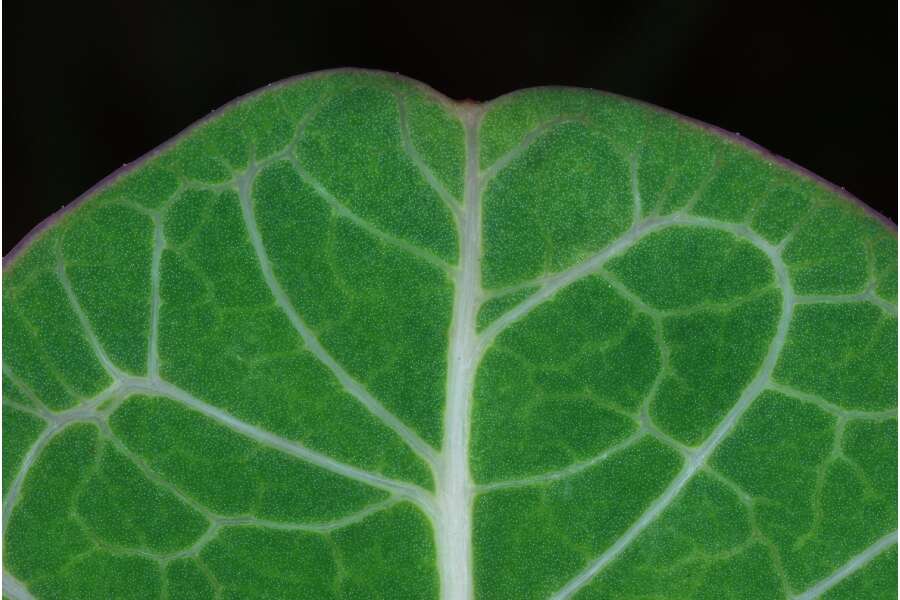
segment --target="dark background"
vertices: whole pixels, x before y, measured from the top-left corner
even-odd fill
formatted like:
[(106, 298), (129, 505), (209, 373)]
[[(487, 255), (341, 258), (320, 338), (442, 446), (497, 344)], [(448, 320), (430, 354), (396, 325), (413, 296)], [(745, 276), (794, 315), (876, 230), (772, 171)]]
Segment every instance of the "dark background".
[(136, 2), (78, 3), (7, 2), (4, 13), (3, 250), (4, 254), (38, 222), (125, 162), (130, 162), (232, 98), (285, 77), (330, 67), (355, 66), (397, 71), (431, 85), (451, 97), (484, 100), (523, 87), (552, 83), (597, 88), (644, 100), (736, 132), (846, 188), (897, 222), (896, 7), (889, 4), (691, 1), (596, 4), (588, 11), (551, 0), (532, 5), (509, 3), (503, 5), (423, 2), (402, 6), (383, 1), (352, 5), (297, 0), (276, 6), (249, 1), (232, 6), (184, 2)]

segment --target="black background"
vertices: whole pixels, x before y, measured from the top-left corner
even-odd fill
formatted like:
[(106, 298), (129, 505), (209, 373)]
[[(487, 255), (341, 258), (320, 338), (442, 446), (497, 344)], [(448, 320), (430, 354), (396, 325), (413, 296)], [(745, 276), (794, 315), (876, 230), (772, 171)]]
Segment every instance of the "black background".
[(247, 1), (233, 6), (183, 2), (143, 2), (75, 3), (6, 2), (4, 13), (3, 253), (42, 219), (124, 163), (133, 160), (209, 112), (237, 96), (288, 76), (341, 65), (399, 71), (456, 98), (487, 99), (523, 87), (552, 83), (597, 88), (645, 100), (739, 133), (842, 186), (897, 222), (896, 6), (889, 3), (689, 2), (592, 3), (590, 11), (558, 2), (465, 5), (457, 2), (396, 4), (381, 2), (352, 5), (298, 0), (276, 6)]

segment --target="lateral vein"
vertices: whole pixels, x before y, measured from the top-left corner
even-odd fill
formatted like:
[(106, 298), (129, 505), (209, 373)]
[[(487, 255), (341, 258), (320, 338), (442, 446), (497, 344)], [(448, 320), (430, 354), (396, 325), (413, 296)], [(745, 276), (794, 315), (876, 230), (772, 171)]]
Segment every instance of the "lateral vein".
[[(501, 333), (513, 323), (523, 318), (536, 308), (554, 297), (559, 291), (584, 278), (596, 274), (603, 275), (611, 285), (615, 284), (601, 270), (608, 260), (624, 252), (652, 233), (674, 226), (682, 225), (721, 230), (746, 239), (765, 252), (777, 253), (777, 248), (771, 245), (745, 226), (728, 223), (706, 218), (677, 213), (663, 217), (649, 217), (636, 224), (613, 242), (583, 261), (565, 270), (535, 279), (521, 285), (522, 288), (540, 286), (534, 293), (505, 313), (484, 329), (480, 337), (480, 349), (482, 354)], [(671, 314), (676, 312), (658, 310), (648, 307), (647, 314)], [(647, 306), (642, 302), (641, 307)]]
[(797, 299), (798, 304), (832, 304), (855, 303), (871, 303), (883, 310), (886, 314), (897, 317), (898, 309), (896, 305), (878, 296), (875, 292), (874, 288), (870, 287), (864, 292), (857, 294), (835, 295), (800, 295)]
[(49, 443), (64, 426), (58, 425), (50, 424), (40, 433), (38, 437), (32, 444), (25, 456), (3, 502), (2, 523), (4, 538), (10, 516), (22, 490), (23, 483), (30, 470), (40, 455)]
[(848, 419), (867, 420), (883, 420), (897, 417), (897, 409), (892, 409), (877, 411), (872, 411), (847, 409), (831, 402), (817, 395), (805, 392), (794, 388), (790, 386), (778, 383), (773, 381), (769, 383), (768, 388), (773, 391), (778, 392), (782, 394), (817, 406), (821, 409), (840, 418)]
[(320, 182), (299, 165), (296, 157), (290, 156), (289, 161), (302, 180), (314, 190), (331, 208), (336, 214), (348, 220), (360, 228), (387, 244), (398, 248), (440, 269), (446, 273), (451, 274), (455, 272), (455, 267), (427, 250), (384, 231), (355, 213), (339, 200)]
[(161, 264), (162, 253), (166, 246), (161, 219), (159, 213), (154, 213), (152, 217), (154, 228), (154, 241), (151, 265), (151, 310), (150, 335), (148, 352), (147, 375), (151, 378), (158, 378), (160, 366), (159, 345), (159, 323), (161, 304), (160, 290)]
[(499, 173), (520, 156), (533, 144), (545, 135), (549, 133), (558, 126), (570, 123), (585, 123), (584, 118), (577, 116), (562, 116), (540, 124), (525, 135), (521, 141), (514, 147), (498, 159), (489, 167), (480, 173), (481, 185), (483, 187)]
[(2, 589), (4, 596), (8, 596), (13, 600), (36, 600), (34, 596), (29, 592), (24, 584), (4, 569), (2, 579)]
[(864, 567), (883, 552), (898, 542), (898, 534), (896, 530), (884, 536), (860, 553), (852, 558), (831, 575), (807, 590), (792, 597), (792, 600), (812, 600), (819, 597)]
[(437, 464), (437, 458), (435, 450), (417, 434), (368, 392), (366, 388), (352, 377), (325, 349), (297, 311), (275, 275), (255, 219), (250, 188), (256, 170), (252, 168), (238, 181), (240, 202), (245, 225), (265, 281), (280, 309), (284, 312), (310, 352), (331, 372), (348, 393), (355, 397), (362, 405), (403, 440), (406, 444), (432, 468)]
[(113, 380), (122, 380), (126, 375), (111, 360), (97, 337), (95, 332), (76, 295), (66, 272), (65, 265), (62, 254), (61, 243), (57, 247), (57, 258), (56, 273), (69, 302), (70, 306), (77, 318), (85, 336), (102, 367)]
[(215, 517), (214, 522), (221, 527), (244, 526), (255, 526), (268, 529), (287, 531), (300, 531), (318, 533), (324, 533), (338, 530), (358, 523), (373, 515), (386, 510), (398, 504), (400, 500), (394, 495), (384, 500), (372, 504), (346, 516), (330, 521), (314, 523), (299, 523), (272, 521), (251, 516), (229, 517)]
[(417, 485), (392, 479), (345, 463), (309, 448), (299, 443), (281, 437), (237, 418), (225, 411), (196, 398), (186, 391), (170, 383), (163, 381), (146, 381), (136, 380), (128, 383), (127, 390), (161, 395), (170, 398), (234, 431), (252, 439), (261, 444), (350, 479), (390, 492), (414, 502), (429, 514), (433, 514), (432, 501), (429, 494)]
[[(787, 269), (777, 249), (744, 226), (734, 225), (699, 217), (678, 215), (665, 219), (666, 224), (684, 223), (728, 231), (748, 240), (767, 255), (775, 271), (777, 282), (782, 292), (782, 307), (776, 331), (760, 369), (726, 416), (685, 464), (679, 473), (666, 489), (634, 523), (610, 547), (552, 596), (552, 600), (563, 600), (569, 598), (586, 585), (606, 566), (620, 556), (642, 532), (662, 514), (674, 501), (685, 486), (704, 465), (709, 456), (733, 430), (742, 416), (756, 399), (766, 388), (786, 340), (796, 300)], [(601, 253), (605, 258), (609, 253)]]
[(602, 452), (584, 461), (574, 463), (562, 469), (538, 474), (518, 479), (503, 480), (479, 485), (476, 488), (476, 493), (481, 494), (506, 489), (538, 485), (550, 483), (576, 475), (596, 465), (603, 463), (612, 456), (633, 446), (647, 434), (643, 431), (639, 431), (620, 442), (606, 449)]
[(453, 216), (454, 220), (458, 223), (462, 213), (459, 201), (455, 198), (437, 178), (422, 158), (412, 141), (410, 132), (405, 98), (397, 95), (397, 102), (402, 143), (406, 154), (417, 168), (430, 186), (439, 196)]

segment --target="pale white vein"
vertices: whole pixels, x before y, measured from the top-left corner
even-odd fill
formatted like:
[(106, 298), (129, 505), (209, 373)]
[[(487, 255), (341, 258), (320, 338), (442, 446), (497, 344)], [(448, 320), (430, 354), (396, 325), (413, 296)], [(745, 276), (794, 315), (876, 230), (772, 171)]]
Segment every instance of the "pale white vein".
[(347, 464), (302, 445), (245, 422), (223, 410), (199, 400), (185, 391), (165, 381), (154, 382), (137, 380), (132, 382), (129, 387), (131, 391), (160, 394), (182, 404), (232, 430), (261, 444), (348, 478), (381, 489), (385, 490), (412, 501), (429, 513), (433, 513), (432, 500), (429, 494), (416, 485), (391, 479)]
[(430, 465), (435, 465), (437, 460), (435, 450), (411, 429), (370, 394), (368, 390), (348, 373), (321, 344), (318, 339), (299, 314), (275, 275), (256, 222), (251, 194), (251, 187), (256, 170), (251, 168), (246, 175), (239, 179), (239, 192), (241, 208), (247, 232), (257, 257), (266, 284), (269, 288), (278, 306), (288, 318), (292, 326), (300, 336), (309, 351), (331, 372), (341, 385), (378, 419), (397, 434), (407, 445)]
[(499, 173), (527, 151), (533, 144), (559, 126), (569, 123), (584, 123), (584, 119), (576, 116), (568, 117), (564, 115), (541, 124), (525, 135), (521, 142), (494, 162), (491, 166), (485, 169), (480, 176), (481, 187), (483, 187)]
[(861, 293), (855, 294), (834, 295), (818, 294), (798, 295), (797, 300), (797, 304), (832, 304), (855, 303), (870, 303), (878, 307), (889, 315), (896, 317), (898, 313), (898, 309), (896, 305), (882, 298), (875, 293), (874, 287), (871, 287)]
[(243, 527), (253, 527), (278, 531), (326, 534), (357, 524), (378, 513), (386, 510), (398, 503), (398, 498), (393, 497), (373, 504), (341, 518), (330, 521), (314, 523), (289, 523), (257, 518), (252, 516), (228, 517), (213, 517), (208, 527), (200, 537), (190, 546), (184, 549), (167, 553), (162, 553), (139, 549), (138, 550), (121, 547), (114, 548), (117, 553), (136, 555), (152, 559), (163, 565), (174, 560), (195, 557), (226, 528)]
[(346, 516), (330, 521), (311, 523), (304, 523), (282, 522), (259, 518), (254, 516), (220, 517), (214, 519), (217, 524), (223, 527), (230, 526), (251, 526), (284, 531), (298, 531), (324, 533), (344, 528), (361, 522), (371, 516), (397, 505), (401, 501), (396, 497), (390, 497), (382, 501), (374, 503)]
[(643, 203), (639, 187), (639, 179), (638, 174), (639, 164), (636, 157), (632, 156), (629, 160), (630, 186), (633, 203), (632, 225), (637, 224), (641, 219), (643, 208)]
[(148, 353), (147, 375), (152, 379), (158, 378), (160, 365), (159, 346), (159, 325), (161, 302), (160, 292), (161, 262), (162, 254), (166, 244), (164, 236), (162, 221), (158, 213), (152, 216), (154, 228), (154, 234), (151, 267), (151, 309), (150, 335)]
[(470, 412), (475, 373), (478, 363), (476, 324), (478, 300), (481, 296), (481, 182), (478, 175), (478, 131), (481, 115), (480, 106), (464, 107), (461, 115), (466, 127), (467, 156), (464, 201), (460, 243), (461, 269), (456, 279), (448, 356), (447, 392), (445, 409), (444, 432), (437, 486), (438, 519), (436, 523), (439, 569), (443, 599), (448, 600), (466, 600), (472, 597), (472, 549), (471, 545), (473, 488), (469, 467)]
[[(118, 382), (89, 402), (61, 412), (54, 413), (40, 407), (33, 412), (48, 422), (48, 427), (41, 433), (27, 453), (3, 503), (3, 526), (5, 531), (12, 510), (19, 499), (26, 476), (47, 445), (69, 425), (78, 422), (91, 422), (99, 427), (105, 440), (135, 465), (148, 480), (161, 487), (204, 516), (210, 523), (210, 528), (189, 548), (164, 555), (145, 550), (115, 547), (116, 552), (144, 556), (165, 562), (197, 554), (223, 527), (240, 526), (255, 526), (277, 530), (325, 533), (355, 524), (376, 513), (391, 507), (404, 498), (409, 499), (432, 516), (431, 499), (414, 486), (380, 477), (341, 464), (327, 457), (319, 457), (298, 444), (269, 435), (255, 441), (264, 446), (296, 457), (348, 478), (391, 492), (391, 497), (335, 520), (315, 523), (294, 523), (273, 521), (249, 515), (227, 516), (213, 512), (159, 475), (120, 441), (110, 429), (107, 420), (110, 409), (99, 413), (96, 408), (107, 399), (117, 395), (123, 397), (136, 392), (159, 394), (181, 402), (210, 418), (216, 419), (216, 409), (204, 410), (202, 402), (191, 398), (187, 393), (161, 381), (132, 378), (123, 382)], [(234, 426), (235, 419), (218, 421), (236, 433), (248, 436), (247, 428)], [(259, 431), (250, 431), (249, 436), (254, 437)]]
[(897, 544), (898, 534), (896, 530), (878, 540), (859, 554), (855, 556), (828, 577), (802, 593), (794, 596), (792, 600), (812, 600), (819, 597), (867, 565), (884, 551)]
[(320, 182), (301, 166), (292, 154), (289, 159), (295, 170), (304, 182), (312, 188), (330, 207), (336, 214), (348, 220), (361, 229), (387, 244), (398, 248), (444, 271), (452, 274), (455, 270), (454, 266), (449, 264), (429, 251), (417, 245), (397, 237), (377, 227), (351, 210), (335, 196)]
[(462, 210), (458, 201), (437, 178), (431, 169), (425, 162), (416, 148), (411, 138), (409, 127), (406, 103), (404, 96), (397, 96), (397, 102), (402, 144), (405, 152), (430, 186), (434, 190), (444, 203), (453, 216), (457, 223), (462, 216)]
[(3, 503), (2, 521), (4, 533), (5, 533), (9, 518), (15, 505), (19, 498), (25, 480), (27, 475), (41, 453), (54, 437), (56, 433), (60, 430), (61, 426), (57, 425), (51, 425), (44, 429), (31, 445), (24, 457), (17, 473), (9, 488), (5, 499)]
[(767, 388), (782, 394), (817, 406), (823, 410), (836, 416), (842, 419), (871, 420), (883, 420), (897, 417), (897, 409), (878, 410), (872, 411), (849, 409), (839, 406), (819, 396), (799, 390), (787, 385), (773, 381), (768, 384)]
[(67, 275), (60, 244), (57, 248), (57, 266), (56, 273), (67, 297), (71, 308), (80, 324), (84, 334), (102, 367), (113, 380), (120, 380), (126, 377), (125, 373), (111, 360), (97, 337), (89, 320), (84, 311)]
[(612, 456), (621, 452), (633, 446), (646, 436), (646, 431), (639, 430), (634, 434), (601, 452), (587, 460), (573, 463), (562, 469), (521, 478), (498, 481), (479, 485), (475, 488), (477, 493), (487, 493), (499, 490), (540, 485), (555, 482), (575, 475), (604, 462)]
[[(480, 348), (483, 353), (502, 331), (529, 314), (536, 308), (555, 297), (558, 292), (583, 278), (600, 273), (603, 267), (610, 259), (623, 253), (650, 234), (674, 226), (681, 225), (694, 226), (722, 230), (747, 239), (759, 247), (762, 243), (768, 251), (776, 252), (776, 248), (767, 242), (747, 227), (681, 213), (677, 213), (662, 217), (648, 217), (633, 226), (620, 237), (593, 255), (563, 271), (528, 282), (527, 286), (538, 286), (538, 290), (533, 294), (501, 316), (483, 331), (480, 337)], [(669, 313), (654, 309), (641, 302), (638, 306), (652, 316)], [(608, 279), (610, 285), (616, 285), (615, 281)], [(630, 292), (628, 298), (636, 298)]]
[(105, 440), (113, 446), (117, 451), (128, 459), (147, 479), (170, 493), (184, 503), (210, 520), (217, 516), (205, 506), (184, 492), (178, 487), (162, 477), (139, 456), (114, 435), (106, 420), (100, 419), (98, 423)]
[(786, 340), (795, 304), (794, 292), (787, 269), (777, 249), (744, 226), (723, 223), (703, 218), (680, 215), (666, 219), (672, 223), (689, 223), (699, 226), (724, 230), (747, 239), (767, 255), (773, 267), (782, 295), (781, 312), (775, 333), (761, 367), (754, 378), (741, 394), (737, 402), (689, 460), (685, 462), (680, 472), (667, 488), (629, 528), (608, 548), (568, 582), (553, 596), (553, 600), (569, 598), (586, 585), (610, 563), (619, 557), (647, 527), (653, 523), (674, 501), (685, 486), (704, 465), (711, 454), (736, 426), (741, 417), (767, 386)]
[(24, 584), (14, 577), (4, 569), (2, 580), (2, 590), (4, 595), (7, 596), (13, 600), (35, 600), (35, 598), (27, 589)]

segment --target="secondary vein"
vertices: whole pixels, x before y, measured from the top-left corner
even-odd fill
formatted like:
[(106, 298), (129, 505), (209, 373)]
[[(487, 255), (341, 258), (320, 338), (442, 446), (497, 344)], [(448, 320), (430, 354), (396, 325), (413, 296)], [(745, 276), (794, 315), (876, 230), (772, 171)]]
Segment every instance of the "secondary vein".
[(265, 281), (271, 292), (277, 305), (285, 314), (309, 350), (335, 377), (348, 393), (355, 397), (360, 403), (383, 423), (397, 434), (403, 441), (431, 467), (436, 466), (437, 458), (435, 450), (417, 434), (372, 396), (361, 383), (355, 380), (321, 344), (315, 335), (299, 314), (275, 275), (255, 219), (251, 195), (251, 187), (256, 171), (253, 167), (237, 181), (242, 213), (247, 231)]
[(826, 592), (861, 569), (887, 549), (897, 544), (898, 534), (896, 530), (884, 536), (836, 570), (833, 574), (802, 593), (793, 596), (792, 600), (812, 600), (820, 597)]
[(706, 460), (736, 426), (741, 417), (761, 393), (766, 389), (786, 340), (796, 300), (787, 269), (777, 249), (745, 227), (732, 225), (697, 217), (676, 216), (675, 222), (690, 222), (697, 225), (726, 230), (749, 240), (769, 257), (775, 271), (777, 280), (782, 293), (782, 307), (776, 331), (760, 370), (743, 392), (736, 403), (716, 428), (687, 462), (678, 475), (632, 526), (627, 529), (610, 547), (578, 574), (567, 582), (551, 599), (562, 600), (569, 598), (586, 585), (606, 566), (620, 556), (642, 532), (660, 516), (675, 500), (686, 485), (706, 464)]
[(402, 144), (407, 155), (431, 187), (439, 196), (453, 216), (457, 224), (462, 215), (459, 202), (437, 178), (422, 158), (412, 142), (405, 99), (403, 96), (397, 96), (397, 102)]

